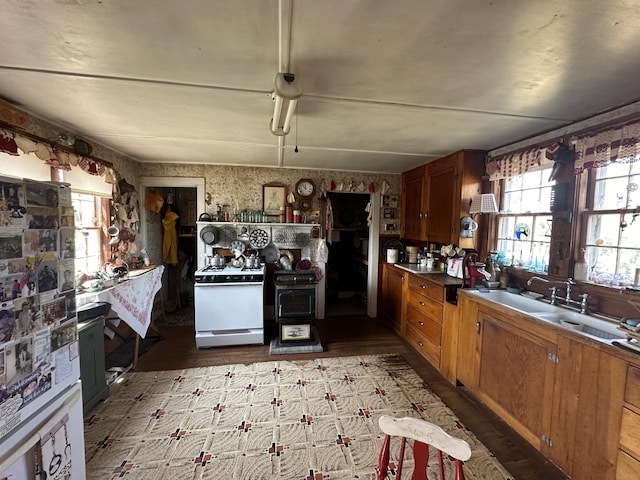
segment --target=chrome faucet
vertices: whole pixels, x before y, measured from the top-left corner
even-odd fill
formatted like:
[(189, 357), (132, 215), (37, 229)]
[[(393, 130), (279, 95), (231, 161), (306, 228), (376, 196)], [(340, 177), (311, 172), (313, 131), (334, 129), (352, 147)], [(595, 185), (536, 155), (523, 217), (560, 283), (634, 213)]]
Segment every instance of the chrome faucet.
[(545, 283), (562, 284), (565, 286), (565, 294), (564, 298), (557, 296), (557, 287), (551, 287), (549, 290), (551, 291), (550, 302), (551, 305), (556, 305), (559, 300), (563, 301), (567, 307), (576, 306), (580, 306), (580, 313), (586, 314), (587, 310), (587, 304), (588, 294), (584, 293), (580, 295), (581, 301), (578, 301), (571, 299), (571, 288), (575, 283), (572, 278), (562, 281), (553, 281), (537, 276), (531, 276), (527, 282), (528, 287), (535, 281), (540, 281)]

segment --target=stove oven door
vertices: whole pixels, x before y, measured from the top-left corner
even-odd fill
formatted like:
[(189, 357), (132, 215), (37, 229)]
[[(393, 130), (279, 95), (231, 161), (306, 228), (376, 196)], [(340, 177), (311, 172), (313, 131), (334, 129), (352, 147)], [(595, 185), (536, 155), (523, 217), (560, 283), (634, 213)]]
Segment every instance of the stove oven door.
[(264, 328), (263, 283), (196, 283), (194, 287), (195, 319), (196, 343), (198, 347), (207, 347), (227, 345), (260, 344), (264, 341)]
[(278, 287), (276, 290), (276, 319), (299, 318), (310, 318), (315, 319), (315, 288), (282, 288)]

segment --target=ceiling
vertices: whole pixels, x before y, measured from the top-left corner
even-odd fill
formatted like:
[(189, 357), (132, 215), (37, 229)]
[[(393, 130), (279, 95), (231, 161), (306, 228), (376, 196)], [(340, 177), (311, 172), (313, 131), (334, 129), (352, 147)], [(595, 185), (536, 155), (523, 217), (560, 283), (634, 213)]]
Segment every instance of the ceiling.
[[(492, 149), (638, 100), (640, 17), (637, 2), (584, 0), (280, 0), (3, 0), (1, 21), (0, 97), (33, 114), (141, 162), (177, 162), (398, 173), (460, 149)], [(274, 106), (270, 95), (277, 71), (294, 72), (304, 88), (290, 134), (280, 138), (269, 131)]]

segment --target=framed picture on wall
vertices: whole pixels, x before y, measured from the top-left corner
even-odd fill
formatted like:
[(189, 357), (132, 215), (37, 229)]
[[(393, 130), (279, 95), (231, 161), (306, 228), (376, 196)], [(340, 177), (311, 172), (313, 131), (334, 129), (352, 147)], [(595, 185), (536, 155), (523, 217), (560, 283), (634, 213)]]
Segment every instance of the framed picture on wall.
[(385, 219), (394, 219), (396, 218), (397, 210), (398, 209), (392, 208), (384, 208), (384, 210), (383, 214)]
[(279, 215), (284, 213), (286, 201), (286, 185), (271, 183), (263, 185), (263, 212), (267, 215)]

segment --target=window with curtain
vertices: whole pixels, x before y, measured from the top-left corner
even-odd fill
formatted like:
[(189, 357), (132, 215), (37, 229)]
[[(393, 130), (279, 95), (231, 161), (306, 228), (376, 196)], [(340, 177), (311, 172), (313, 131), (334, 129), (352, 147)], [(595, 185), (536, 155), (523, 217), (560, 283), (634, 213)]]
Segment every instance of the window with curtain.
[(582, 214), (583, 227), (582, 246), (585, 250), (587, 261), (590, 265), (589, 280), (596, 283), (615, 286), (626, 285), (633, 283), (636, 268), (640, 267), (640, 185), (640, 162), (614, 162), (602, 167), (588, 170), (590, 194), (587, 199), (588, 207)]
[(590, 266), (589, 280), (599, 284), (614, 286), (631, 285), (634, 280), (636, 268), (640, 267), (640, 216), (636, 215), (640, 212), (640, 161), (640, 122), (634, 121), (628, 123), (585, 134), (576, 140), (576, 152), (575, 173), (588, 175), (586, 202), (586, 208), (581, 214), (581, 223), (580, 248), (585, 249), (585, 257)]
[(526, 268), (530, 271), (546, 273), (548, 268), (551, 227), (551, 190), (555, 182), (549, 180), (551, 167), (527, 172), (504, 179), (500, 203), (501, 207), (497, 217), (498, 230), (497, 235), (497, 250), (504, 253), (507, 261), (514, 265)]
[(72, 192), (72, 201), (76, 217), (75, 220), (76, 231), (75, 240), (75, 260), (76, 270), (80, 272), (96, 272), (100, 270), (104, 262), (103, 255), (103, 236), (102, 231), (103, 223), (101, 210), (103, 197), (86, 193)]

